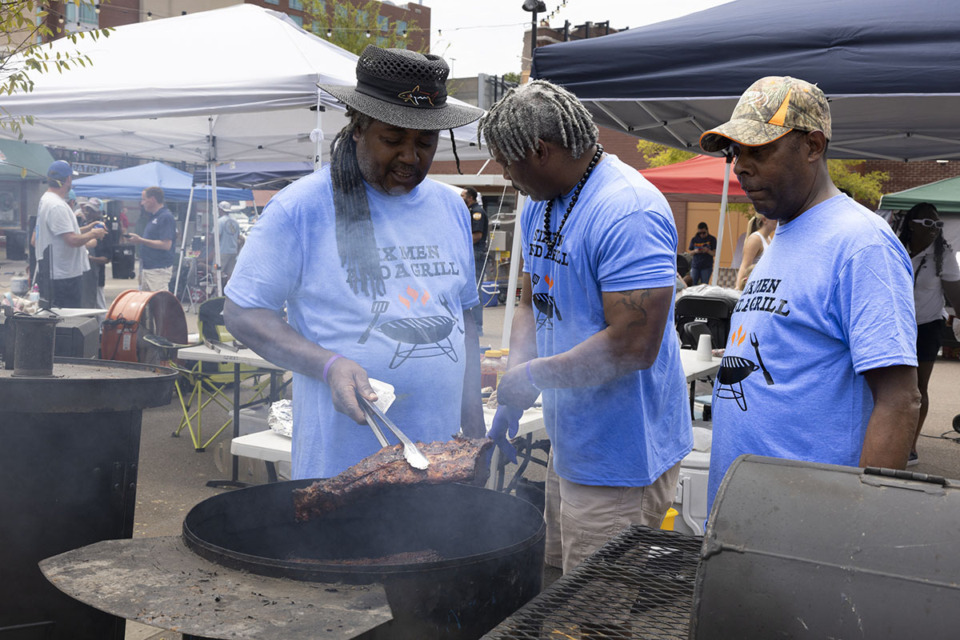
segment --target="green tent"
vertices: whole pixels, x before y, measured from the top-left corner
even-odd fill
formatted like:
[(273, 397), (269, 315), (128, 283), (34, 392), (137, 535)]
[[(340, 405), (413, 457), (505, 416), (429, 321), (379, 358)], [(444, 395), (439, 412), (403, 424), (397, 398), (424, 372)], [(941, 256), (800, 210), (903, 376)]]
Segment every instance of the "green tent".
[(10, 140), (0, 140), (0, 179), (19, 178), (45, 179), (47, 170), (54, 160), (47, 148), (41, 145)]
[(890, 210), (908, 210), (915, 205), (922, 202), (927, 202), (933, 204), (939, 212), (960, 213), (960, 177), (954, 177), (923, 185), (895, 193), (883, 195), (878, 208)]

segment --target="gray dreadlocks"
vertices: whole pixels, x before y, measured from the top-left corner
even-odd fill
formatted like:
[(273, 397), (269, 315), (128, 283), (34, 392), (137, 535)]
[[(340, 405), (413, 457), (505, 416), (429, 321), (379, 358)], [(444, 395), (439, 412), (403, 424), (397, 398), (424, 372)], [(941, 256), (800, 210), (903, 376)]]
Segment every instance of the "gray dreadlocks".
[(536, 80), (512, 89), (481, 118), (478, 127), (478, 141), (482, 134), (491, 149), (497, 149), (507, 162), (522, 160), (535, 147), (538, 140), (554, 143), (568, 150), (576, 160), (597, 142), (598, 131), (588, 111), (572, 93), (547, 81)]
[(337, 247), (342, 267), (346, 270), (348, 283), (356, 294), (362, 292), (375, 298), (385, 294), (385, 285), (381, 271), (370, 210), (363, 179), (357, 159), (356, 143), (353, 138), (354, 130), (365, 131), (373, 121), (371, 117), (347, 107), (349, 122), (337, 135), (331, 145), (331, 176), (335, 213)]

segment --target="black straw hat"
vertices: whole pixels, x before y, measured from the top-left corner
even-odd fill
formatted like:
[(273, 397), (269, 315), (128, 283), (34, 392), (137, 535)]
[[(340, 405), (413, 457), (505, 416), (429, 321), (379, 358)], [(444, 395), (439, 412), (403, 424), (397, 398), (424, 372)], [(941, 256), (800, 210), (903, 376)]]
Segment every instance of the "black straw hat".
[(356, 69), (357, 81), (356, 86), (317, 84), (322, 89), (354, 109), (379, 121), (402, 128), (421, 130), (446, 130), (466, 125), (480, 118), (482, 110), (471, 106), (448, 104), (445, 82), (450, 71), (442, 57), (430, 54), (421, 54), (401, 49), (384, 49), (369, 45), (364, 50), (358, 60)]

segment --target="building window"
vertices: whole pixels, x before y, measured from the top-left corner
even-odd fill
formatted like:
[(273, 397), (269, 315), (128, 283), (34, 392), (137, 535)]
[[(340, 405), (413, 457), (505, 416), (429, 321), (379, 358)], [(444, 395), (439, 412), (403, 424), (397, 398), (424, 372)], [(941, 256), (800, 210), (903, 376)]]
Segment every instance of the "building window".
[(383, 32), (389, 31), (389, 19), (385, 16), (377, 16), (377, 21), (379, 30)]
[(78, 5), (73, 3), (69, 3), (65, 5), (64, 19), (65, 23), (64, 27), (67, 32), (74, 33), (84, 31), (99, 29), (99, 17), (96, 12), (94, 5), (87, 2), (83, 2)]
[(396, 27), (396, 31), (398, 35), (404, 35), (407, 30), (407, 22), (402, 20), (397, 20), (395, 23)]
[(302, 0), (288, 0), (288, 5), (290, 10), (303, 10), (303, 5)]
[(383, 48), (388, 48), (389, 44), (388, 38), (379, 35), (376, 39), (376, 46)]
[(267, 4), (275, 5), (279, 6), (279, 0), (265, 0), (263, 1)]
[(293, 20), (296, 24), (302, 28), (303, 26), (303, 20), (302, 16), (288, 15), (289, 18)]

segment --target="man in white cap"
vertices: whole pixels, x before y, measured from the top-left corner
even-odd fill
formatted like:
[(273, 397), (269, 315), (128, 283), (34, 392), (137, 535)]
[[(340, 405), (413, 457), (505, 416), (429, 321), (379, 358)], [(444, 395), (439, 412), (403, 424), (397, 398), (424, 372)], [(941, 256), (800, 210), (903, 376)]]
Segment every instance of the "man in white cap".
[(222, 267), (222, 273), (225, 278), (229, 278), (233, 271), (239, 250), (240, 234), (239, 223), (231, 216), (232, 206), (228, 201), (221, 201), (218, 206), (219, 211), (218, 226), (218, 231), (220, 246), (220, 260)]
[(388, 413), (413, 441), (449, 440), (458, 429), (475, 438), (484, 436), (479, 376), (479, 348), (475, 321), (464, 318), (464, 311), (478, 304), (469, 218), (466, 207), (454, 190), (426, 178), (442, 132), (478, 120), (482, 110), (449, 103), (446, 92), (447, 64), (436, 55), (368, 46), (358, 59), (356, 86), (320, 86), (346, 104), (349, 123), (333, 141), (330, 165), (294, 183), (273, 197), (249, 235), (226, 290), (224, 317), (231, 333), (266, 359), (294, 372), (293, 477), (301, 478), (331, 477), (381, 448), (367, 428), (356, 395), (377, 399), (369, 377), (394, 384), (396, 397)]
[(712, 504), (726, 470), (740, 454), (753, 454), (842, 465), (905, 468), (918, 418), (920, 396), (917, 387), (916, 331), (910, 258), (885, 221), (838, 190), (829, 176), (826, 158), (832, 127), (829, 105), (821, 89), (807, 82), (789, 77), (765, 77), (757, 81), (742, 95), (730, 121), (701, 135), (700, 146), (709, 153), (729, 148), (736, 158), (735, 173), (759, 213), (779, 222), (775, 238), (753, 270), (731, 319), (730, 336), (716, 381), (712, 405), (714, 426), (707, 500)]
[(92, 240), (99, 240), (107, 234), (106, 228), (94, 222), (80, 228), (76, 216), (65, 199), (70, 191), (74, 173), (69, 163), (59, 160), (51, 164), (47, 172), (48, 189), (41, 198), (38, 211), (35, 242), (38, 259), (35, 280), (39, 286), (41, 298), (48, 300), (53, 307), (68, 308), (78, 308), (82, 306), (82, 275), (91, 268), (85, 245)]

